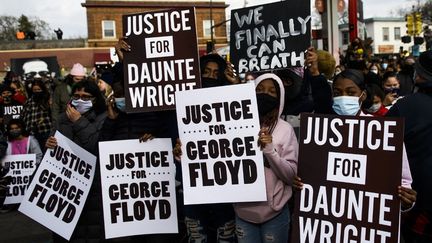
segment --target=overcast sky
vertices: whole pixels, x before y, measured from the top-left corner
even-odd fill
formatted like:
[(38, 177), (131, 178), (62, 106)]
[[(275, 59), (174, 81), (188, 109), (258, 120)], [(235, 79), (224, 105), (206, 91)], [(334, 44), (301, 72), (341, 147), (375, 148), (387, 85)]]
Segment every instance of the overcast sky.
[[(8, 15), (19, 16), (23, 14), (27, 16), (36, 16), (48, 23), (52, 29), (56, 29), (59, 27), (64, 31), (64, 38), (68, 38), (87, 37), (86, 10), (81, 4), (85, 0), (23, 0), (5, 1), (3, 0), (0, 10), (0, 15)], [(378, 17), (389, 16), (392, 10), (394, 11), (402, 7), (410, 8), (411, 5), (418, 1), (408, 0), (363, 0), (364, 4), (364, 14), (365, 18), (372, 17)], [(230, 4), (230, 8), (241, 8), (244, 4), (244, 0), (226, 0), (226, 4)], [(247, 6), (251, 6), (263, 3), (275, 2), (275, 0), (247, 0)]]

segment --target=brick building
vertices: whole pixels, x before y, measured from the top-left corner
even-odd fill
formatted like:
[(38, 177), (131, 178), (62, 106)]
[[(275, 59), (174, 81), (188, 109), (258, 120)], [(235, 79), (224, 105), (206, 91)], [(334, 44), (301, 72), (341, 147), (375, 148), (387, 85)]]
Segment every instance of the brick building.
[[(149, 0), (145, 1), (139, 0), (86, 0), (82, 5), (87, 10), (88, 43), (89, 47), (112, 47), (122, 35), (122, 15), (127, 14), (154, 11), (179, 7), (195, 7), (196, 11), (196, 24), (199, 47), (201, 53), (205, 51), (207, 41), (211, 40), (211, 34), (210, 30), (212, 25), (218, 26), (213, 29), (213, 37), (217, 47), (227, 46), (225, 10), (227, 6), (224, 0), (169, 0), (161, 1)], [(210, 21), (210, 13), (212, 16), (213, 22)]]

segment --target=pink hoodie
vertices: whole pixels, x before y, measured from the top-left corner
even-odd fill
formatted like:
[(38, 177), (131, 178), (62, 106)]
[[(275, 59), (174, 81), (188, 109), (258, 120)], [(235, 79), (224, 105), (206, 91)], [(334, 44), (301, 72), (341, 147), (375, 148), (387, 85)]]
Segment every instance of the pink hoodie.
[[(272, 134), (272, 143), (266, 145), (263, 151), (264, 155), (270, 164), (270, 168), (265, 167), (265, 176), (267, 197), (267, 201), (261, 202), (239, 203), (233, 205), (237, 216), (246, 221), (254, 223), (263, 223), (278, 215), (292, 195), (292, 186), (293, 179), (297, 172), (298, 148), (298, 143), (293, 129), (291, 125), (285, 121), (279, 118)], [(284, 87), (280, 78), (273, 74), (263, 74), (255, 80), (256, 87), (262, 81), (266, 79), (272, 79), (276, 81), (280, 89), (280, 100), (279, 113), (282, 112), (284, 105)]]

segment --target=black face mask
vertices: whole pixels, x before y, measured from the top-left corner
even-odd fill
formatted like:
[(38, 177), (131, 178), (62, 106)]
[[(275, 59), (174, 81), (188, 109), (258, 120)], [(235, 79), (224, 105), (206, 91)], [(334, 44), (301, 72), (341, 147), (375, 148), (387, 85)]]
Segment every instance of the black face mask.
[(43, 92), (34, 92), (32, 96), (34, 100), (38, 100), (38, 101), (42, 100), (44, 96)]
[(15, 130), (13, 131), (9, 131), (9, 136), (12, 138), (17, 138), (21, 136), (21, 130)]
[(217, 87), (222, 86), (224, 85), (223, 81), (217, 80), (219, 79), (208, 78), (202, 77), (202, 87), (204, 88)]
[(270, 95), (262, 93), (258, 93), (260, 94), (257, 94), (257, 100), (259, 116), (262, 117), (264, 116), (276, 108), (278, 105), (279, 104), (278, 99)]
[(9, 103), (11, 102), (11, 96), (4, 96), (3, 98), (4, 102)]

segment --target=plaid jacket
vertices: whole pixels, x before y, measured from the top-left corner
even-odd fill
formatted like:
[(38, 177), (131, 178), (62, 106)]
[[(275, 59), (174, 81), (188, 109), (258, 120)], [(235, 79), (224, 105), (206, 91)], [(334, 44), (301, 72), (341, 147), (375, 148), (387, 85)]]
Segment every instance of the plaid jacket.
[(37, 134), (48, 133), (51, 131), (52, 127), (51, 114), (51, 110), (49, 106), (45, 107), (42, 105), (37, 103), (30, 97), (24, 105), (21, 117), (24, 122), (26, 126), (27, 131), (34, 135)]

